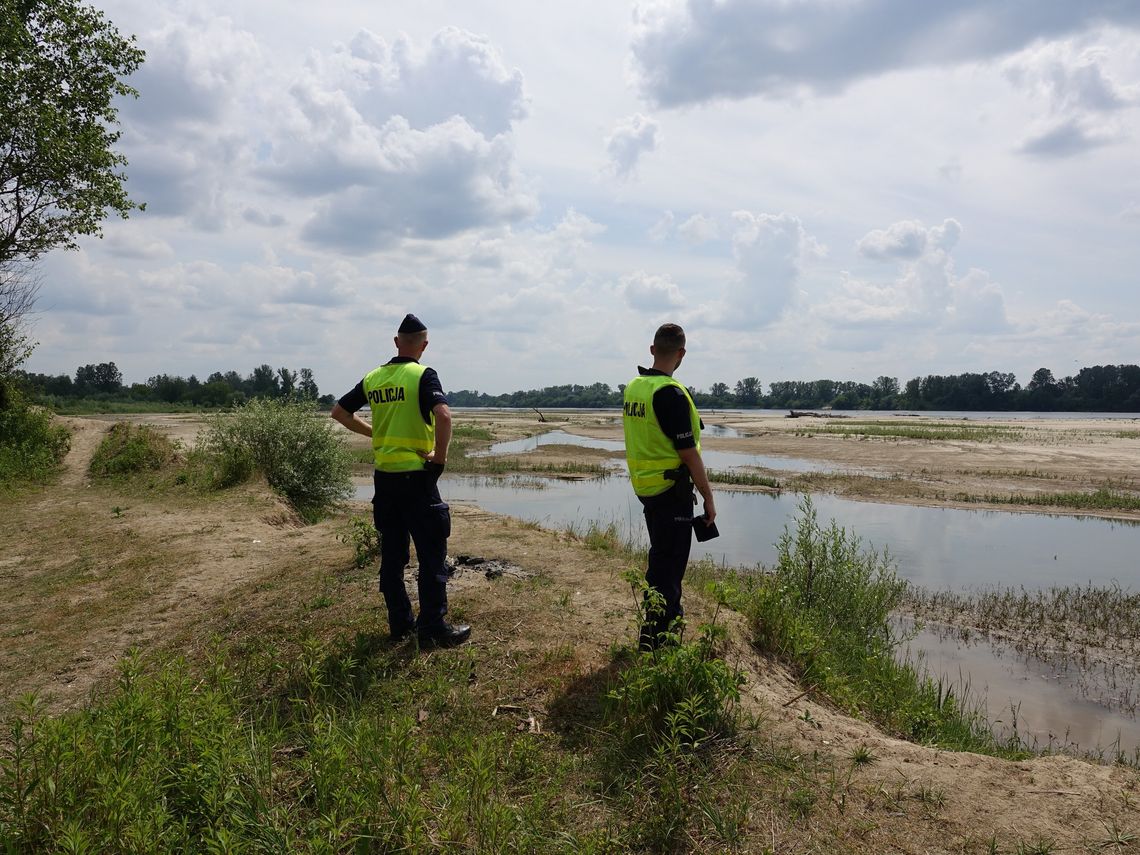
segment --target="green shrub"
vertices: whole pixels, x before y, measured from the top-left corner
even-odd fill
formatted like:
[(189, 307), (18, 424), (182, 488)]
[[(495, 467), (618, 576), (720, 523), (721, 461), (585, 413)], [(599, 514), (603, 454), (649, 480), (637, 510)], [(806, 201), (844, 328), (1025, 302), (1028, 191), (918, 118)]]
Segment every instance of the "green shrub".
[(89, 466), (92, 475), (107, 477), (160, 469), (176, 459), (177, 450), (173, 442), (163, 433), (150, 425), (134, 425), (124, 422), (115, 422), (98, 447)]
[(820, 527), (812, 500), (807, 496), (801, 501), (795, 536), (786, 528), (777, 542), (778, 561), (773, 577), (777, 596), (784, 609), (809, 614), (827, 635), (854, 636), (860, 646), (874, 652), (890, 649), (890, 614), (901, 603), (907, 583), (898, 577), (889, 555), (871, 550), (864, 551), (861, 539), (832, 522), (827, 528)]
[(286, 497), (306, 520), (316, 520), (351, 493), (351, 456), (328, 419), (319, 415), (311, 402), (280, 399), (254, 399), (232, 414), (221, 414), (211, 417), (197, 440), (196, 460), (205, 470), (205, 481), (213, 487), (222, 488), (246, 481), (254, 472), (262, 473), (272, 488)]
[(756, 647), (779, 656), (798, 670), (801, 681), (812, 691), (821, 691), (850, 712), (860, 712), (906, 738), (935, 743), (948, 748), (1006, 754), (1017, 753), (1014, 746), (999, 744), (982, 715), (968, 704), (968, 698), (894, 657), (899, 641), (891, 631), (891, 613), (901, 604), (906, 588), (887, 555), (864, 549), (859, 538), (833, 523), (822, 529), (809, 496), (801, 504), (794, 534), (786, 529), (777, 544), (778, 562), (771, 574), (738, 575), (726, 583), (735, 606), (749, 617)]
[(0, 387), (4, 388), (3, 403), (0, 407), (0, 485), (21, 481), (43, 481), (55, 472), (70, 447), (70, 432), (63, 426), (53, 425), (51, 412), (29, 405), (23, 397), (0, 379)]

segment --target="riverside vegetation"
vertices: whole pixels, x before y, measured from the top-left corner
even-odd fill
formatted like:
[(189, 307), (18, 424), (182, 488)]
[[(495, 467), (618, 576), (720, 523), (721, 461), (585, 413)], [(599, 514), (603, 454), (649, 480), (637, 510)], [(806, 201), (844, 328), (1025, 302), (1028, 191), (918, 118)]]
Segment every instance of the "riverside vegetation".
[[(677, 644), (647, 655), (632, 648), (633, 631), (595, 667), (583, 669), (572, 640), (518, 654), (494, 642), (523, 620), (576, 609), (574, 588), (558, 591), (545, 573), (511, 583), (507, 615), (481, 614), (482, 643), (431, 655), (385, 643), (358, 594), (371, 578), (364, 524), (332, 520), (347, 545), (342, 583), (266, 581), (172, 646), (137, 650), (121, 662), (116, 679), (79, 710), (58, 714), (39, 696), (6, 699), (6, 731), (0, 739), (0, 846), (11, 851), (423, 851), (539, 852), (880, 851), (920, 839), (932, 851), (1055, 851), (1056, 844), (1033, 827), (979, 829), (964, 822), (950, 842), (945, 821), (955, 795), (942, 786), (876, 769), (886, 748), (805, 749), (740, 691), (760, 676), (746, 664), (758, 649), (772, 668), (788, 665), (817, 709), (804, 703), (799, 726), (812, 733), (835, 707), (872, 720), (887, 732), (931, 745), (1025, 759), (1025, 747), (996, 741), (964, 698), (894, 661), (891, 615), (906, 595), (888, 556), (867, 551), (852, 533), (819, 522), (809, 499), (779, 544), (777, 563), (763, 573), (742, 573), (694, 564), (689, 590), (691, 612), (709, 619), (677, 636)], [(189, 454), (145, 430), (114, 428), (94, 456), (100, 496), (155, 497), (178, 503), (244, 489), (239, 477), (289, 450), (306, 424), (320, 432), (328, 425), (300, 411), (246, 413), (247, 425), (212, 426)], [(599, 566), (628, 566), (629, 623), (639, 622), (640, 554), (612, 527), (594, 525), (567, 537)], [(1135, 798), (1126, 789), (1097, 805), (1105, 830), (1080, 832), (1091, 847), (1124, 846), (1135, 837)], [(505, 543), (512, 537), (548, 537), (520, 526), (488, 540)], [(272, 609), (252, 612), (248, 600), (271, 596)], [(332, 480), (320, 494), (335, 502), (341, 481)], [(318, 507), (307, 492), (300, 497), (314, 519)], [(292, 481), (263, 474), (283, 491)]]

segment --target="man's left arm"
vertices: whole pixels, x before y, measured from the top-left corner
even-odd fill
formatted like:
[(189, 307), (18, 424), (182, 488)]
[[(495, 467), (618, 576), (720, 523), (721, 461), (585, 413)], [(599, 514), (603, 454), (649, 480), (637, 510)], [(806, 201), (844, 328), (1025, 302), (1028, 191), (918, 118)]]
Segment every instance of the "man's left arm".
[(691, 422), (691, 407), (688, 397), (676, 386), (667, 386), (655, 393), (653, 400), (654, 412), (663, 431), (671, 440), (679, 457), (688, 470), (691, 481), (703, 498), (707, 522), (711, 524), (716, 515), (715, 503), (709, 480), (696, 444)]
[(452, 418), (449, 406), (445, 403), (438, 403), (431, 409), (435, 419), (435, 446), (432, 452), (424, 455), (424, 459), (429, 463), (434, 463), (442, 467), (446, 464), (447, 455), (452, 433)]

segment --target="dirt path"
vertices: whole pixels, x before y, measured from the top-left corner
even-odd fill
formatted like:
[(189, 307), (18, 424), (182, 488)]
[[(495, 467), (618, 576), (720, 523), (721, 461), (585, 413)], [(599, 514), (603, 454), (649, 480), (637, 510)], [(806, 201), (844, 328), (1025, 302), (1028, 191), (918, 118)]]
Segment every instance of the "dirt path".
[(88, 465), (110, 423), (96, 420), (71, 419), (72, 445), (57, 483), (34, 494), (12, 510), (12, 519), (0, 529), (0, 576), (9, 582), (9, 598), (0, 608), (5, 644), (0, 650), (0, 670), (8, 700), (33, 691), (45, 695), (53, 709), (65, 709), (84, 702), (93, 688), (112, 674), (127, 649), (156, 645), (223, 604), (232, 592), (307, 557), (338, 549), (328, 526), (303, 527), (289, 507), (262, 486), (205, 499), (123, 494), (88, 477)]

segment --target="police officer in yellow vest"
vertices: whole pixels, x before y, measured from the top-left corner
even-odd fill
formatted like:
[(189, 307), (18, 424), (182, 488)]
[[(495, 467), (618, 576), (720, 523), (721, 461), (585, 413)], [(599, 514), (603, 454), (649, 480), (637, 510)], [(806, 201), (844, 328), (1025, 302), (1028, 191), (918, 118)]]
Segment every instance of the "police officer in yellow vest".
[[(391, 639), (400, 641), (416, 629), (421, 644), (447, 646), (463, 643), (470, 635), (470, 626), (447, 623), (446, 568), (446, 547), (450, 529), (449, 506), (440, 499), (437, 482), (444, 469), (452, 431), (450, 410), (436, 371), (418, 363), (428, 344), (427, 326), (410, 313), (400, 325), (395, 340), (398, 356), (372, 371), (334, 406), (331, 416), (348, 429), (371, 438), (374, 455), (374, 522), (381, 539), (379, 586), (386, 602)], [(419, 564), (418, 587), (420, 614), (415, 619), (402, 575), (409, 560), (409, 540), (414, 541)], [(371, 425), (354, 414), (366, 404), (371, 408)]]
[(712, 526), (716, 516), (715, 502), (700, 454), (701, 420), (687, 389), (672, 376), (684, 358), (686, 338), (681, 326), (669, 323), (658, 328), (651, 349), (653, 368), (638, 367), (639, 374), (624, 389), (623, 420), (628, 466), (634, 491), (643, 505), (650, 543), (646, 583), (664, 597), (664, 612), (649, 615), (641, 631), (640, 646), (644, 649), (656, 648), (675, 620), (682, 617), (681, 595), (682, 581), (690, 552), (693, 529), (693, 485), (703, 498), (705, 515), (696, 525)]

